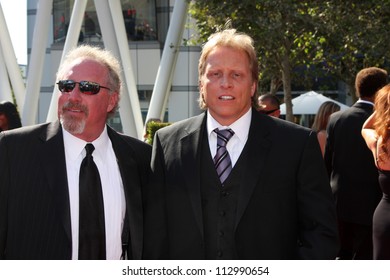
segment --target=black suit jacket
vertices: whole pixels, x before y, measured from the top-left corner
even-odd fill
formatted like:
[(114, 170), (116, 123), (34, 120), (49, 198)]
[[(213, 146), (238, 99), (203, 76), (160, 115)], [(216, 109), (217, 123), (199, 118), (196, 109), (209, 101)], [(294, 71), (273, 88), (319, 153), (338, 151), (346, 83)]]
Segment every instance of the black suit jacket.
[[(71, 259), (72, 245), (69, 198), (62, 131), (59, 122), (50, 123), (3, 132), (0, 137), (0, 259)], [(129, 232), (124, 232), (122, 242), (130, 257), (136, 259), (141, 259), (142, 255), (143, 231), (143, 218), (142, 191), (149, 173), (151, 147), (143, 142), (120, 134), (108, 127), (108, 133), (116, 156), (123, 182), (126, 202), (126, 215)]]
[(331, 181), (331, 186), (337, 202), (337, 213), (339, 217), (345, 221), (362, 225), (371, 225), (374, 211), (381, 197), (381, 193), (378, 181), (378, 172), (371, 152), (368, 148), (361, 134), (362, 127), (365, 120), (373, 113), (373, 106), (369, 104), (357, 102), (349, 109), (331, 115), (327, 130), (328, 134), (324, 157)]
[[(249, 157), (245, 159), (238, 200), (234, 232), (238, 259), (334, 259), (338, 249), (338, 237), (334, 204), (328, 179), (316, 135), (309, 130), (288, 122), (263, 115), (253, 110), (248, 139), (244, 149), (250, 149)], [(145, 243), (145, 257), (153, 259), (159, 258), (168, 259), (205, 259), (204, 225), (202, 217), (200, 174), (200, 148), (209, 149), (209, 147), (201, 147), (202, 139), (206, 132), (206, 113), (177, 123), (158, 131), (155, 136), (152, 155), (153, 176), (146, 208)]]

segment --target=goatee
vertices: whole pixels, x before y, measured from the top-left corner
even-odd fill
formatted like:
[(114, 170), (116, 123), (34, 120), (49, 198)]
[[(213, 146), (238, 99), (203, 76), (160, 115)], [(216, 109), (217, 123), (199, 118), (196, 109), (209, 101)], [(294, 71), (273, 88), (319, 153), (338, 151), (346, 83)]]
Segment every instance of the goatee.
[[(86, 106), (76, 103), (75, 103), (68, 102), (63, 105), (60, 116), (60, 121), (65, 130), (72, 134), (80, 134), (84, 132), (85, 127), (86, 123), (86, 119), (88, 115), (88, 109)], [(82, 118), (67, 114), (66, 113), (67, 110), (78, 110), (84, 113), (84, 117)]]

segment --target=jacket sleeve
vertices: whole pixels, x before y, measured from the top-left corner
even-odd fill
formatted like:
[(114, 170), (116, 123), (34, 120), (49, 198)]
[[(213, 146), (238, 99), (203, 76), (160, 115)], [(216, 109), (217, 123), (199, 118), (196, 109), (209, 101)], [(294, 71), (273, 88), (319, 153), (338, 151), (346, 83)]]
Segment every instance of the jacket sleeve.
[(5, 259), (7, 232), (7, 203), (9, 180), (9, 164), (7, 164), (7, 152), (4, 133), (0, 133), (0, 259)]
[(165, 197), (164, 190), (165, 186), (164, 169), (164, 158), (163, 151), (158, 134), (157, 132), (154, 137), (151, 164), (151, 168), (152, 170), (150, 179), (147, 188), (146, 195), (144, 220), (145, 230), (143, 259), (168, 259), (168, 254), (167, 221), (166, 216)]
[(301, 161), (297, 176), (298, 183), (297, 186), (298, 212), (299, 231), (298, 252), (298, 257), (302, 259), (335, 259), (338, 252), (339, 246), (337, 223), (335, 205), (325, 166), (322, 159), (315, 133), (311, 133), (303, 150)]

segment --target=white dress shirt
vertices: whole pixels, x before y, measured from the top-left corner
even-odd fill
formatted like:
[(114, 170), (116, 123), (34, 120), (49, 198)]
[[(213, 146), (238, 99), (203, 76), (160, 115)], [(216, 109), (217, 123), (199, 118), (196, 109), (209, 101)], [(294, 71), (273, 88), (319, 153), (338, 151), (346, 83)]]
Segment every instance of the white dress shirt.
[(252, 113), (252, 107), (244, 115), (229, 126), (223, 126), (216, 121), (207, 110), (207, 127), (210, 150), (213, 159), (215, 155), (217, 148), (217, 136), (213, 129), (217, 128), (221, 129), (225, 129), (229, 128), (233, 130), (234, 134), (227, 144), (226, 147), (232, 162), (232, 166), (233, 168), (238, 159), (245, 145), (248, 138), (249, 130), (251, 121)]
[[(122, 245), (121, 238), (126, 206), (123, 185), (116, 158), (112, 145), (107, 133), (106, 126), (101, 135), (92, 143), (95, 149), (92, 155), (95, 162), (98, 168), (101, 180), (104, 205), (106, 240), (106, 256), (108, 260), (112, 259), (116, 260), (120, 259), (122, 252)], [(72, 135), (63, 128), (63, 133), (68, 183), (71, 217), (72, 247), (72, 259), (78, 259), (78, 244), (79, 222), (79, 173), (81, 163), (86, 154), (85, 148), (86, 142)]]

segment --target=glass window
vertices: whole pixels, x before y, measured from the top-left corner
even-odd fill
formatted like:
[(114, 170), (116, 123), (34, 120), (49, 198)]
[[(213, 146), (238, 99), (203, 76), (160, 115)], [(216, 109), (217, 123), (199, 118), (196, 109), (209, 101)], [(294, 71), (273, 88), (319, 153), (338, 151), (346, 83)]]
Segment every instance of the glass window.
[[(138, 41), (157, 40), (156, 23), (156, 6), (155, 1), (147, 0), (122, 0), (121, 3), (127, 37), (129, 41)], [(74, 3), (74, 0), (53, 0), (53, 19), (54, 23), (53, 34), (55, 42), (61, 42), (65, 41), (66, 36), (68, 29)], [(79, 42), (91, 42), (100, 41), (102, 36), (94, 2), (93, 0), (88, 0), (79, 38)]]
[(53, 18), (54, 26), (53, 30), (54, 34), (53, 33), (54, 41), (56, 42), (65, 40), (67, 32), (69, 25), (69, 20), (71, 12), (69, 9), (69, 4), (68, 6), (66, 2), (70, 2), (69, 1), (63, 0), (55, 0), (53, 3)]
[(138, 41), (139, 40), (157, 40), (156, 23), (156, 12), (155, 1), (145, 0), (121, 0), (122, 7), (125, 24), (128, 40)]

